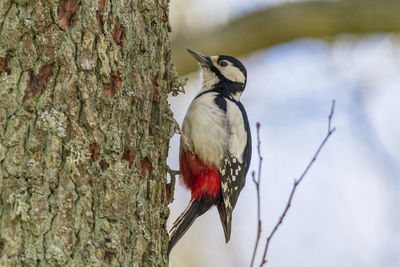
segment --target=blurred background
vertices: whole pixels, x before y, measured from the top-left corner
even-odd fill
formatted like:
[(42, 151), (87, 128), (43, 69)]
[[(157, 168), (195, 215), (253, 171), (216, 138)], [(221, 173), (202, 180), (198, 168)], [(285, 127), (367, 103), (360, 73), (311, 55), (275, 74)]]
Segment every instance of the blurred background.
[[(170, 8), (170, 16), (172, 27), (173, 62), (181, 76), (189, 77), (184, 94), (169, 98), (176, 120), (181, 124), (189, 104), (200, 88), (198, 68), (195, 61), (186, 51), (187, 47), (207, 55), (228, 54), (239, 58), (248, 69), (248, 83), (241, 100), (247, 110), (253, 137), (253, 147), (256, 146), (256, 121), (262, 123), (260, 132), (263, 158), (261, 190), (262, 237), (255, 266), (259, 266), (266, 237), (273, 228), (285, 206), (295, 178), (299, 177), (327, 132), (328, 117), (332, 99), (336, 99), (336, 108), (333, 123), (337, 128), (303, 182), (298, 188), (289, 212), (270, 245), (267, 266), (317, 266), (400, 267), (400, 34), (400, 0), (289, 1), (279, 0), (172, 0)], [(172, 251), (170, 258), (170, 267), (225, 266), (240, 267), (249, 266), (255, 241), (257, 228), (257, 207), (256, 192), (250, 173), (258, 167), (258, 158), (253, 148), (253, 158), (247, 181), (234, 212), (231, 241), (225, 245), (223, 232), (216, 207), (198, 219)], [(168, 229), (190, 201), (190, 194), (177, 183)], [(179, 136), (173, 136), (167, 164), (173, 169), (178, 169)]]

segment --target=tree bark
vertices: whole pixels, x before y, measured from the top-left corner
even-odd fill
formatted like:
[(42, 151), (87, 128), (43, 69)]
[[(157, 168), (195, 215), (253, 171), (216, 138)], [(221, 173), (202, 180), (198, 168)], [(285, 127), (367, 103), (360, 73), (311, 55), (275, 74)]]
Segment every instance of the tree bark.
[(180, 84), (170, 60), (168, 0), (141, 1), (127, 0), (105, 0), (91, 1), (69, 0), (1, 0), (0, 5), (0, 228), (0, 266), (167, 266), (166, 252), (168, 239), (165, 224), (169, 211), (167, 205), (171, 200), (170, 186), (166, 179), (166, 160), (170, 135), (174, 122), (167, 100), (167, 94), (178, 91)]

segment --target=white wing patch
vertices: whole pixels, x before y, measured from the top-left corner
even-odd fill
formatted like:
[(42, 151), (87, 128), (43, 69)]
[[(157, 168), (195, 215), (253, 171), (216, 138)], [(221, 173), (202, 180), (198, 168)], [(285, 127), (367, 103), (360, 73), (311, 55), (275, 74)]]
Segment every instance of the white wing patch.
[(230, 136), (229, 140), (228, 149), (232, 156), (234, 156), (233, 162), (234, 164), (237, 158), (240, 163), (243, 163), (243, 153), (245, 149), (247, 142), (247, 134), (245, 130), (245, 126), (242, 114), (238, 106), (234, 103), (228, 100), (227, 101), (227, 118), (229, 126), (230, 132)]
[(228, 132), (228, 140), (227, 149), (225, 152), (224, 160), (220, 164), (219, 170), (221, 182), (221, 189), (223, 200), (223, 204), (217, 206), (224, 229), (226, 241), (228, 241), (230, 237), (232, 215), (233, 209), (237, 202), (240, 192), (244, 185), (246, 176), (246, 168), (248, 161), (243, 159), (248, 139), (248, 134), (246, 131), (246, 127), (242, 112), (237, 104), (226, 97), (226, 108), (227, 110), (226, 117)]

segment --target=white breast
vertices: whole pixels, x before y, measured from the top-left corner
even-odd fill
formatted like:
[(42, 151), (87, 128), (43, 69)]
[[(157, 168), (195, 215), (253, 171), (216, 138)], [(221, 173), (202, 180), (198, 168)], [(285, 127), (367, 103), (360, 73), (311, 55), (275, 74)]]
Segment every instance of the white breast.
[(214, 104), (215, 93), (206, 93), (195, 99), (192, 102), (185, 117), (182, 128), (185, 135), (190, 138), (193, 143), (194, 151), (205, 164), (213, 164), (218, 167), (229, 145), (230, 133), (225, 112), (219, 109), (217, 105)]

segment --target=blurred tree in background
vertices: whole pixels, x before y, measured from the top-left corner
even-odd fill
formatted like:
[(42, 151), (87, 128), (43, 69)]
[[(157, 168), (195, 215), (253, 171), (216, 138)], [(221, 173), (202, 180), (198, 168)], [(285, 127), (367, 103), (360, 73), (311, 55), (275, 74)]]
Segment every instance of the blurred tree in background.
[(242, 56), (258, 50), (290, 41), (299, 38), (314, 38), (331, 39), (337, 35), (348, 33), (363, 35), (379, 32), (400, 32), (400, 0), (340, 0), (338, 1), (319, 1), (283, 3), (279, 5), (271, 6), (240, 16), (219, 27), (202, 31), (195, 31), (185, 28), (175, 34), (173, 41), (173, 63), (182, 74), (195, 70), (197, 65), (193, 60), (189, 60), (185, 52), (187, 47), (196, 49), (207, 55), (222, 54), (227, 54), (235, 56)]

